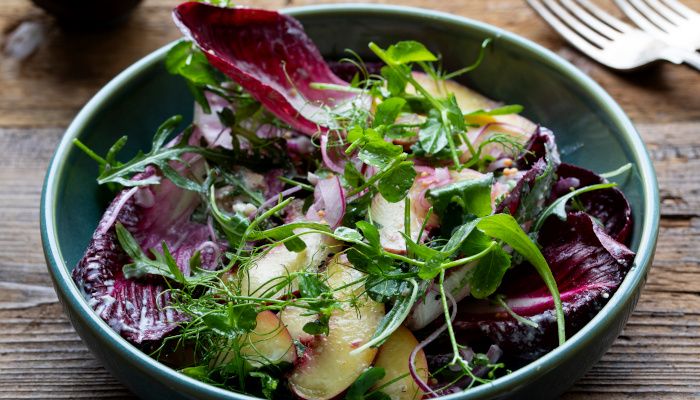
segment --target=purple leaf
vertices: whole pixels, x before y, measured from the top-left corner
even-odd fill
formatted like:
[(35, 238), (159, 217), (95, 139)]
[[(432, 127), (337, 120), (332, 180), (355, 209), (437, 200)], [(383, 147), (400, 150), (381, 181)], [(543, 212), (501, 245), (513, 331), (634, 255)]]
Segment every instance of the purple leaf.
[(354, 100), (365, 101), (354, 93), (338, 90), (324, 90), (312, 88), (310, 83), (320, 83), (344, 86), (349, 84), (333, 74), (314, 44), (306, 35), (301, 24), (293, 18), (274, 11), (245, 8), (222, 8), (195, 2), (187, 2), (176, 7), (173, 13), (174, 20), (185, 36), (193, 40), (205, 54), (211, 65), (220, 70), (243, 88), (275, 115), (293, 128), (308, 135), (312, 135), (333, 125), (334, 119), (327, 107), (338, 109), (350, 107)]
[[(181, 270), (186, 275), (190, 274), (189, 260), (196, 251), (201, 251), (202, 268), (214, 269), (222, 246), (212, 241), (209, 228), (205, 225), (190, 221), (190, 216), (199, 203), (199, 194), (181, 189), (165, 178), (161, 178), (160, 184), (122, 190), (111, 203), (102, 218), (83, 257), (73, 271), (73, 278), (91, 307), (116, 331), (135, 344), (159, 340), (175, 329), (184, 316), (168, 307), (171, 301), (162, 277), (148, 276), (138, 280), (125, 278), (122, 270), (124, 265), (131, 261), (119, 244), (114, 226), (117, 221), (123, 224), (131, 233), (146, 253), (152, 248), (160, 248), (162, 241), (166, 243)], [(184, 156), (191, 165), (189, 172), (194, 172), (204, 164), (194, 156)], [(152, 165), (134, 179), (144, 179), (156, 175), (156, 169)], [(183, 173), (183, 163), (174, 167)]]
[[(566, 318), (567, 336), (571, 336), (593, 318), (619, 286), (632, 264), (634, 253), (611, 237), (587, 214), (581, 212), (569, 213), (567, 221), (561, 221), (555, 218), (549, 219), (540, 232), (540, 242), (545, 257), (557, 282)], [(485, 301), (470, 299), (461, 302), (455, 328), (465, 343), (476, 340), (484, 340), (496, 343), (511, 357), (526, 360), (533, 360), (554, 348), (557, 343), (556, 324), (552, 297), (533, 268), (521, 264), (507, 274), (498, 293), (504, 295), (509, 308), (518, 315), (529, 318), (540, 326), (536, 328), (519, 323), (503, 308)]]
[[(578, 201), (584, 208), (586, 212), (600, 221), (605, 227), (606, 232), (621, 243), (627, 243), (632, 230), (633, 224), (630, 205), (622, 192), (616, 188), (596, 190), (577, 196)], [(563, 163), (557, 168), (557, 174), (559, 178), (552, 191), (550, 202), (574, 189), (606, 182), (603, 178), (589, 170), (569, 164)]]

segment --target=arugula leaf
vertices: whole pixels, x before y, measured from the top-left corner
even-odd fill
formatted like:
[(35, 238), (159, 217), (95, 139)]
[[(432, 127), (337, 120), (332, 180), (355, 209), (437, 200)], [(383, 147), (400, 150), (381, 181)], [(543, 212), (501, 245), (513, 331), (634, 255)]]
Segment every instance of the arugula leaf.
[(415, 280), (411, 278), (407, 281), (413, 286), (410, 294), (399, 297), (394, 304), (389, 312), (381, 320), (371, 339), (363, 345), (351, 351), (350, 354), (356, 354), (370, 347), (378, 347), (387, 340), (392, 333), (401, 326), (410, 312), (418, 296), (418, 285)]
[(116, 222), (115, 229), (120, 246), (131, 259), (131, 263), (125, 264), (122, 268), (124, 275), (127, 279), (135, 278), (139, 278), (149, 274), (163, 276), (179, 283), (185, 283), (186, 279), (168, 249), (165, 242), (162, 242), (162, 254), (152, 249), (153, 259), (147, 256), (143, 251), (135, 239), (131, 234), (120, 222)]
[(380, 194), (389, 202), (394, 203), (403, 200), (412, 186), (417, 175), (417, 174), (412, 161), (403, 161), (394, 168), (387, 175), (380, 179), (377, 187)]
[(552, 295), (555, 306), (556, 316), (558, 329), (559, 345), (563, 344), (566, 338), (565, 333), (565, 329), (564, 314), (560, 296), (556, 282), (548, 265), (542, 254), (537, 246), (522, 229), (514, 218), (507, 214), (495, 214), (481, 219), (477, 226), (479, 229), (487, 235), (500, 240), (506, 243), (530, 262), (542, 278), (545, 284)]
[[(463, 246), (463, 244), (474, 231), (479, 220), (475, 219), (461, 225), (454, 230), (450, 238), (441, 250), (448, 257)], [(474, 252), (474, 254), (482, 250), (481, 250)], [(473, 254), (471, 253), (465, 253), (468, 254)]]
[(384, 368), (378, 367), (371, 367), (363, 372), (357, 379), (348, 389), (345, 396), (345, 400), (365, 400), (367, 392), (380, 380), (385, 377), (385, 372)]
[(478, 217), (482, 217), (491, 214), (491, 188), (493, 180), (493, 175), (489, 174), (481, 178), (461, 181), (437, 188), (432, 189), (428, 191), (427, 196), (430, 200), (436, 213), (444, 220), (449, 217), (447, 214), (448, 207), (451, 203), (455, 204), (461, 209), (462, 215), (472, 215)]
[(567, 217), (566, 209), (566, 205), (569, 200), (581, 194), (596, 190), (612, 188), (618, 186), (614, 183), (605, 183), (601, 184), (596, 184), (577, 189), (563, 196), (556, 200), (540, 213), (533, 227), (533, 232), (538, 232), (549, 216), (555, 215), (560, 219), (565, 221)]
[(383, 101), (378, 105), (374, 114), (374, 119), (372, 127), (375, 128), (382, 125), (389, 125), (393, 124), (403, 108), (407, 104), (405, 99), (398, 97), (392, 97)]
[[(169, 165), (169, 161), (182, 161), (180, 157), (186, 153), (198, 154), (207, 158), (219, 161), (226, 161), (227, 157), (222, 153), (201, 147), (187, 145), (187, 141), (192, 128), (185, 129), (179, 144), (166, 148), (162, 147), (163, 143), (175, 130), (183, 118), (179, 115), (169, 118), (157, 130), (152, 149), (147, 153), (139, 152), (131, 161), (114, 165), (107, 164), (97, 180), (99, 184), (116, 183), (126, 186), (138, 186), (159, 183), (159, 177), (133, 181), (130, 176), (143, 171), (150, 165), (156, 166), (172, 178), (176, 173)], [(201, 186), (193, 182), (183, 183), (186, 178), (174, 178), (173, 183), (187, 190), (194, 188), (201, 190)], [(114, 159), (113, 145), (111, 159)]]
[(501, 247), (493, 247), (484, 257), (480, 259), (477, 265), (473, 270), (470, 281), (471, 295), (478, 299), (483, 299), (489, 296), (495, 292), (501, 284), (503, 277), (511, 264), (511, 259), (509, 254), (504, 251)]

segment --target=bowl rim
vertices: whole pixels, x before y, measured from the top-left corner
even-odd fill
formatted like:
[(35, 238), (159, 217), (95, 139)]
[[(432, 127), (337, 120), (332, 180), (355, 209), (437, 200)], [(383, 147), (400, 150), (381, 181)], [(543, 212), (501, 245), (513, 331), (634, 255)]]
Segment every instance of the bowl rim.
[[(422, 8), (391, 5), (361, 4), (344, 4), (340, 3), (287, 8), (279, 11), (297, 17), (331, 14), (355, 13), (396, 14), (470, 27), (507, 41), (537, 56), (546, 64), (584, 88), (609, 117), (614, 126), (623, 134), (621, 139), (630, 151), (641, 178), (645, 211), (637, 223), (642, 223), (641, 238), (633, 266), (616, 292), (590, 322), (561, 346), (523, 367), (490, 383), (444, 397), (448, 399), (469, 399), (484, 398), (514, 390), (543, 372), (554, 369), (564, 361), (569, 354), (581, 351), (592, 342), (593, 332), (610, 325), (635, 300), (634, 293), (643, 283), (651, 264), (658, 234), (660, 213), (657, 180), (652, 163), (642, 139), (621, 107), (591, 78), (555, 53), (525, 38), (492, 25), (464, 17)], [(86, 126), (92, 118), (122, 86), (160, 63), (174, 41), (147, 55), (125, 69), (95, 94), (81, 110), (68, 127), (51, 160), (44, 181), (40, 208), (41, 238), (48, 269), (65, 307), (73, 317), (89, 327), (102, 344), (132, 360), (132, 366), (162, 382), (166, 381), (186, 393), (196, 393), (213, 397), (232, 399), (257, 399), (251, 396), (221, 389), (191, 378), (158, 362), (131, 344), (110, 328), (88, 305), (73, 280), (60, 250), (53, 211), (56, 207), (59, 178), (73, 140)]]

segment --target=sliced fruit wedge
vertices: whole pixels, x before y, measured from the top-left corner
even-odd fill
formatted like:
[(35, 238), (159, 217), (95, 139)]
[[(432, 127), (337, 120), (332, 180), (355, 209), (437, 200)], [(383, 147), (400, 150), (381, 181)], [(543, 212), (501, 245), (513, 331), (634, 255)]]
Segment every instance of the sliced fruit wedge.
[(328, 286), (332, 288), (343, 288), (335, 293), (335, 297), (342, 300), (353, 300), (353, 306), (346, 302), (341, 309), (336, 310), (330, 318), (328, 335), (316, 335), (308, 345), (306, 352), (288, 378), (289, 385), (293, 393), (302, 399), (325, 400), (336, 397), (349, 387), (372, 362), (378, 350), (371, 348), (355, 354), (349, 353), (370, 340), (384, 314), (384, 305), (373, 301), (363, 294), (363, 286), (360, 280), (364, 274), (351, 268), (348, 262), (337, 257), (329, 262), (326, 272)]
[[(410, 374), (409, 365), (410, 354), (419, 343), (410, 330), (403, 326), (394, 332), (380, 348), (374, 362), (374, 366), (384, 368), (385, 376), (374, 385), (373, 390), (379, 389), (393, 400), (414, 400), (421, 399), (424, 395)], [(428, 367), (426, 355), (422, 349), (417, 352), (414, 366), (417, 373), (424, 382), (428, 380)], [(390, 381), (396, 381), (387, 385)]]
[[(316, 272), (329, 255), (337, 249), (337, 243), (325, 235), (314, 233), (299, 237), (306, 243), (306, 248), (298, 253), (290, 251), (283, 245), (278, 245), (253, 262), (239, 276), (242, 295), (271, 298), (278, 298), (296, 290), (294, 283), (281, 288), (277, 286), (285, 280), (287, 276), (295, 272), (302, 271)], [(300, 229), (294, 233), (300, 233), (304, 230)]]
[[(494, 101), (471, 89), (453, 80), (441, 80), (437, 81), (427, 74), (418, 72), (413, 72), (413, 78), (430, 93), (439, 98), (445, 98), (450, 93), (454, 94), (457, 103), (461, 111), (466, 114), (479, 110), (489, 110), (499, 107), (501, 103)], [(517, 114), (507, 114), (509, 115), (487, 116), (489, 115), (467, 116), (467, 122), (474, 124), (483, 125), (491, 123), (503, 123), (513, 125), (528, 133), (532, 133), (536, 128), (536, 124), (525, 118)]]
[(230, 342), (231, 348), (220, 353), (210, 364), (211, 368), (228, 364), (237, 357), (243, 358), (253, 368), (259, 368), (266, 365), (276, 365), (282, 363), (294, 363), (296, 359), (296, 349), (292, 337), (287, 329), (277, 316), (272, 311), (263, 311), (256, 316), (256, 328), (235, 342)]

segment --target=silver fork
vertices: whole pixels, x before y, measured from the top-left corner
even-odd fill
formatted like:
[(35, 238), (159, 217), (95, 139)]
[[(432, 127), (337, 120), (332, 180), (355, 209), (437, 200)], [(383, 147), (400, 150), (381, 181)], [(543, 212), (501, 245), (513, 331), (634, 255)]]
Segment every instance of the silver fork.
[(639, 29), (634, 28), (607, 13), (587, 0), (527, 0), (531, 7), (562, 36), (581, 51), (600, 63), (615, 69), (624, 70), (632, 70), (656, 61), (665, 60), (676, 64), (687, 63), (700, 71), (700, 55), (682, 48), (670, 46), (666, 43)]
[(700, 14), (675, 0), (666, 0), (662, 1), (656, 0), (615, 0), (615, 2), (624, 13), (642, 29), (671, 45), (680, 46), (692, 51), (700, 49)]

